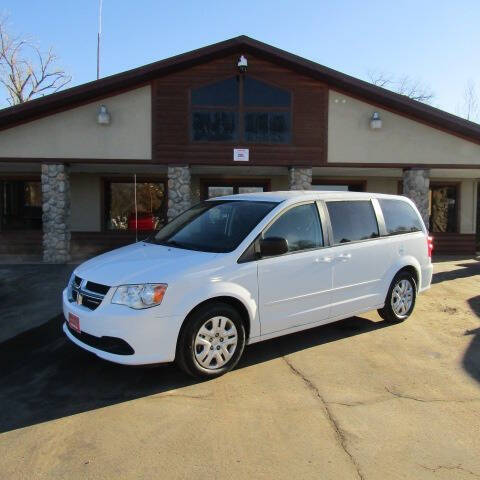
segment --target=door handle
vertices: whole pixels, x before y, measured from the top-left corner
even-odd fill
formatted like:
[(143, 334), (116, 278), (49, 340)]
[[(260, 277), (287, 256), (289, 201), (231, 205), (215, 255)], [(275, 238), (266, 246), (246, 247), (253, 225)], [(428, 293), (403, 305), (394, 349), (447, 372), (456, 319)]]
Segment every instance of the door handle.
[(328, 256), (324, 256), (326, 257), (319, 257), (315, 258), (315, 263), (329, 263), (333, 261), (332, 257)]
[(351, 259), (352, 255), (350, 254), (341, 254), (337, 257), (340, 261), (345, 262)]

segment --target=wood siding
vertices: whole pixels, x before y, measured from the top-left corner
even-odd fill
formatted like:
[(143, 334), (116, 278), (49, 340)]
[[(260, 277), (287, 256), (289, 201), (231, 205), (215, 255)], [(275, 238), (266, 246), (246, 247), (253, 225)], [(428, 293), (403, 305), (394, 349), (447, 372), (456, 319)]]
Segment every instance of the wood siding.
[(246, 142), (190, 142), (190, 116), (189, 93), (191, 89), (239, 74), (236, 65), (239, 54), (234, 54), (183, 70), (152, 81), (152, 161), (161, 163), (186, 164), (245, 165), (247, 163), (233, 162), (233, 148), (250, 148), (250, 159), (248, 165), (317, 166), (326, 164), (327, 144), (328, 89), (325, 85), (314, 79), (248, 54), (248, 75), (292, 92), (292, 142), (288, 144), (253, 144)]
[(440, 233), (432, 232), (434, 248), (433, 253), (435, 255), (450, 254), (456, 254), (475, 255), (476, 249), (476, 234)]

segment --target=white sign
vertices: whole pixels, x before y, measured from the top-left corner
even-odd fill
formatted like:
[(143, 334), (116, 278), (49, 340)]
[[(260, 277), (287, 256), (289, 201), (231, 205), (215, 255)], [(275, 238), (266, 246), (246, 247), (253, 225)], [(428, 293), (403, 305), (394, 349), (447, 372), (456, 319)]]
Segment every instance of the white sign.
[(249, 149), (242, 149), (234, 148), (233, 156), (233, 160), (236, 161), (249, 161)]

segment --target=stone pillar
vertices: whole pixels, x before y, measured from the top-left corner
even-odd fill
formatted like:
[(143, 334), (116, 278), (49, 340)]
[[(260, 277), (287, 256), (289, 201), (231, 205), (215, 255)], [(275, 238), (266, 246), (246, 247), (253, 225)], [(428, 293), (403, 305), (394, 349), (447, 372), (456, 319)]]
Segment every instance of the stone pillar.
[(289, 172), (289, 190), (310, 190), (312, 182), (312, 168), (304, 168), (290, 167)]
[(41, 177), (42, 185), (42, 210), (43, 232), (43, 261), (49, 263), (67, 263), (70, 259), (70, 194), (69, 171), (68, 167), (63, 164), (43, 164)]
[(403, 170), (403, 194), (412, 200), (416, 205), (423, 219), (427, 229), (429, 229), (429, 186), (430, 180), (429, 175), (430, 173), (428, 169), (420, 169), (413, 168)]
[(184, 211), (190, 208), (191, 204), (191, 189), (190, 182), (191, 178), (189, 166), (172, 166), (168, 165), (168, 208), (167, 212), (168, 222)]

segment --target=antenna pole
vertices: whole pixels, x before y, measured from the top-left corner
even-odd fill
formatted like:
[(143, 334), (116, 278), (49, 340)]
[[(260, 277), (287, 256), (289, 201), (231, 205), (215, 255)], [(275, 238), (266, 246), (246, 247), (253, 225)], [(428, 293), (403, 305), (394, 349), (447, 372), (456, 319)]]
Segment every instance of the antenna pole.
[(135, 212), (135, 241), (137, 244), (138, 240), (138, 218), (137, 199), (137, 177), (135, 173), (134, 175), (134, 192)]
[(99, 9), (98, 24), (97, 45), (97, 80), (99, 79), (100, 75), (100, 42), (101, 38), (102, 22), (102, 0), (99, 0)]

